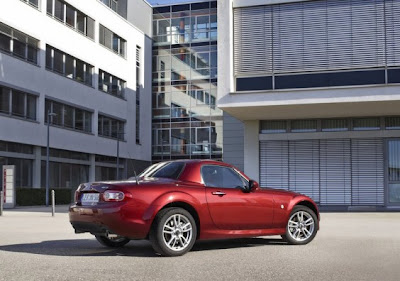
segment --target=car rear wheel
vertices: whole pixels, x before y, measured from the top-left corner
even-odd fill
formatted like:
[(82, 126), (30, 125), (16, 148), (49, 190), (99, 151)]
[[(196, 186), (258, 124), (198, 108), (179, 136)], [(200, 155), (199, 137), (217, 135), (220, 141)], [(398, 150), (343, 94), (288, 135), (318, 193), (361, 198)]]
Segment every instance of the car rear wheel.
[(180, 256), (190, 251), (196, 241), (197, 229), (195, 221), (190, 213), (181, 208), (168, 208), (161, 211), (160, 212), (155, 219), (150, 234), (150, 240), (155, 251), (163, 256)]
[(107, 247), (117, 248), (118, 247), (122, 247), (128, 243), (131, 240), (127, 238), (122, 236), (116, 236), (107, 234), (105, 235), (95, 235), (96, 238), (98, 242)]
[(299, 245), (306, 244), (312, 241), (316, 235), (318, 228), (318, 220), (316, 214), (309, 208), (305, 206), (295, 206), (292, 211), (288, 220), (286, 228), (286, 234), (282, 236), (283, 240), (286, 241), (290, 244)]

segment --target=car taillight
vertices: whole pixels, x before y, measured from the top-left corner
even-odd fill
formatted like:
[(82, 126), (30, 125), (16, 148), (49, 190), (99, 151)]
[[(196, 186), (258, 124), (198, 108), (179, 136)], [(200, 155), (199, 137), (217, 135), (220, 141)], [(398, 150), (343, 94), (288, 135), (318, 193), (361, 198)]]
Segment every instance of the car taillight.
[(79, 191), (76, 191), (75, 194), (75, 202), (78, 202), (79, 198), (79, 193), (80, 195)]
[(105, 201), (120, 201), (124, 200), (125, 196), (125, 194), (123, 192), (119, 191), (114, 191), (110, 190), (112, 191), (105, 191), (103, 195), (104, 202)]

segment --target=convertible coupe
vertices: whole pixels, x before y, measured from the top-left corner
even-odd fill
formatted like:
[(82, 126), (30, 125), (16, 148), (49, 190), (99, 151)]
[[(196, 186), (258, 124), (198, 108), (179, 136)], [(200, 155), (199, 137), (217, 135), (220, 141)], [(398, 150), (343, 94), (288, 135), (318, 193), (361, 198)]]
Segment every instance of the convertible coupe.
[(76, 233), (90, 232), (102, 244), (109, 247), (122, 247), (132, 239), (149, 239), (155, 251), (164, 256), (175, 256), (182, 255), (189, 251), (197, 240), (253, 237), (269, 235), (279, 235), (290, 244), (307, 244), (314, 238), (319, 228), (319, 213), (316, 204), (308, 196), (282, 190), (272, 189), (261, 189), (256, 181), (250, 179), (235, 167), (222, 162), (207, 160), (181, 160), (154, 164), (139, 175), (126, 181), (100, 182), (81, 184), (75, 194), (75, 202), (69, 209), (70, 221)]

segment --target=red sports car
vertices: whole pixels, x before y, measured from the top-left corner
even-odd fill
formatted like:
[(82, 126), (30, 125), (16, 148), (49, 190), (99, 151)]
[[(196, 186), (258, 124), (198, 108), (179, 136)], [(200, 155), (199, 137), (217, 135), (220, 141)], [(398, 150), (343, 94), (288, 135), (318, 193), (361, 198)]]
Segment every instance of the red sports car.
[(76, 233), (90, 232), (104, 245), (111, 247), (121, 247), (133, 239), (150, 239), (155, 251), (164, 256), (176, 256), (185, 254), (192, 248), (196, 240), (236, 238), (272, 235), (279, 235), (290, 244), (305, 244), (313, 240), (319, 228), (319, 213), (316, 204), (308, 196), (282, 190), (270, 189), (260, 189), (258, 183), (250, 179), (235, 167), (222, 162), (207, 160), (167, 161), (152, 165), (138, 176), (127, 181), (101, 182), (81, 184), (76, 192), (76, 202), (69, 209), (70, 221)]

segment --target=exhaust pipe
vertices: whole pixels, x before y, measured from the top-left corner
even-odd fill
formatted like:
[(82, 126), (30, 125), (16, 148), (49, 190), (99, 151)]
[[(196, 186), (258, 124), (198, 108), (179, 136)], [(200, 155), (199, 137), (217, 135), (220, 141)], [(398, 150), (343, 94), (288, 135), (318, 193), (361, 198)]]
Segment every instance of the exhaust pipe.
[(110, 239), (114, 239), (119, 237), (119, 235), (112, 233), (111, 234), (108, 230), (106, 233), (106, 237)]

